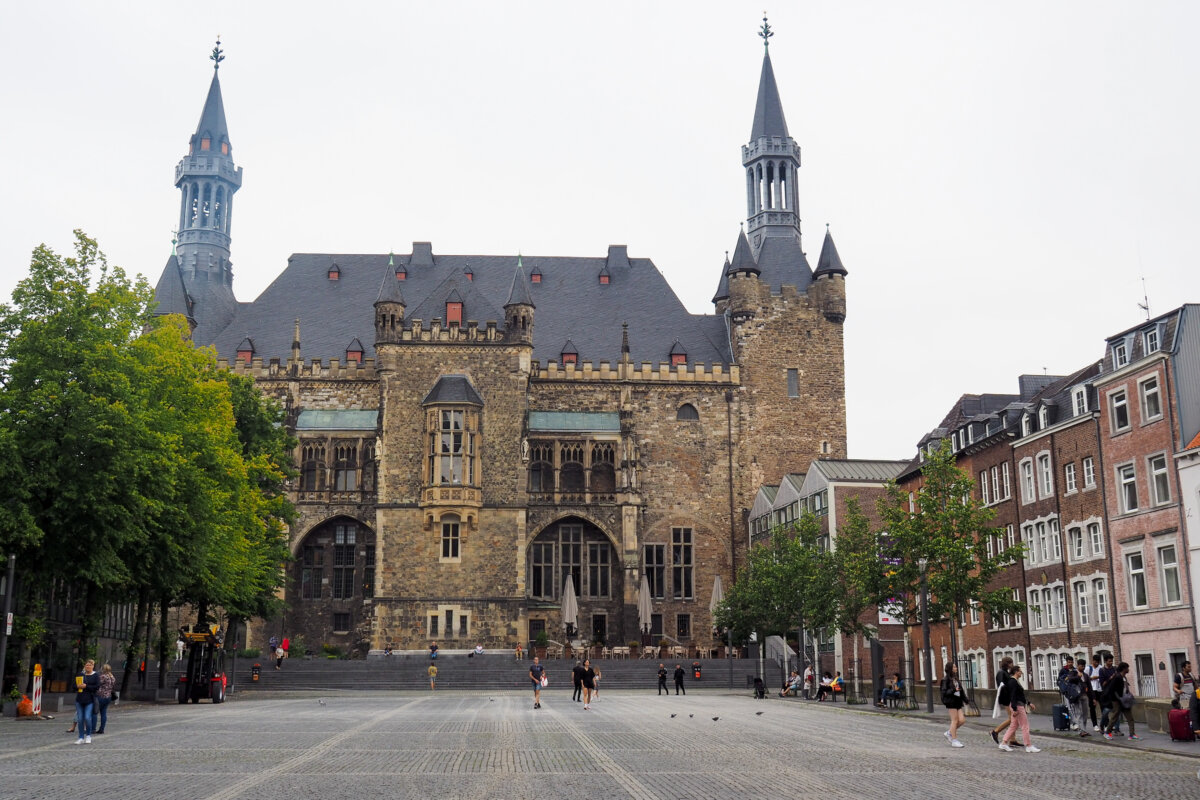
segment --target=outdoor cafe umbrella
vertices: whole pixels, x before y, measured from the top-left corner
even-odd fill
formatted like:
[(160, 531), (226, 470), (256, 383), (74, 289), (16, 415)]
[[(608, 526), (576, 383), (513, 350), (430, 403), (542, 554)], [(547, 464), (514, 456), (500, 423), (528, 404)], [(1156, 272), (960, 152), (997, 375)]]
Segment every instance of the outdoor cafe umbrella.
[(714, 576), (714, 582), (709, 607), (710, 613), (715, 614), (717, 607), (724, 599), (723, 587), (720, 574)]
[(652, 604), (648, 579), (645, 573), (642, 573), (638, 596), (638, 614), (639, 626), (642, 631), (648, 632), (652, 621), (653, 608)]
[(578, 618), (578, 603), (573, 581), (573, 576), (569, 573), (565, 577), (561, 607), (562, 621), (565, 629), (569, 631), (577, 628)]

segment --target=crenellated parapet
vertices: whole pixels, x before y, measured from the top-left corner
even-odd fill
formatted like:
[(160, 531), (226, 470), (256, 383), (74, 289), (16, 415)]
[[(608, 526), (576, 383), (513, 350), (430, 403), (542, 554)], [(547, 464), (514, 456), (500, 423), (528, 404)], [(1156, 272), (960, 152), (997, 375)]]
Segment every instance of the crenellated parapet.
[(265, 362), (260, 357), (248, 360), (236, 359), (232, 361), (225, 359), (218, 359), (217, 363), (219, 367), (258, 380), (297, 378), (306, 378), (330, 380), (376, 380), (375, 360), (371, 358), (343, 361), (334, 358), (324, 362), (320, 359), (314, 359), (308, 362), (272, 358)]
[(672, 365), (666, 362), (616, 363), (602, 361), (597, 364), (590, 362), (560, 364), (551, 360), (543, 366), (534, 360), (530, 378), (540, 381), (574, 381), (583, 382), (606, 381), (629, 381), (690, 384), (711, 383), (731, 385), (740, 385), (740, 373), (738, 365), (726, 365), (682, 364)]

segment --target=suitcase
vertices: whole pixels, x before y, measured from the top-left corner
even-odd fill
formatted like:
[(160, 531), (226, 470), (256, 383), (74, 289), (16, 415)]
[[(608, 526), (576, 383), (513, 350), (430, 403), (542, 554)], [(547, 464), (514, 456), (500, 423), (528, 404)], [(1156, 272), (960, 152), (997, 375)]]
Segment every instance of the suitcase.
[(1052, 715), (1054, 731), (1070, 731), (1071, 721), (1069, 707), (1063, 704), (1056, 704), (1052, 706)]
[(1186, 709), (1170, 709), (1168, 716), (1170, 734), (1172, 741), (1194, 741), (1196, 737), (1191, 726), (1189, 711)]

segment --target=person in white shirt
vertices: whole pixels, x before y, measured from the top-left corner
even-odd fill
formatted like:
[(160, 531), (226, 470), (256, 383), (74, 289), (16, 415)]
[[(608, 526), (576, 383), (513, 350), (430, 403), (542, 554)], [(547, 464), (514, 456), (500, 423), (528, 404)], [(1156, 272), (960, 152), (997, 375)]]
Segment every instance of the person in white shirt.
[(1094, 731), (1099, 731), (1097, 719), (1097, 710), (1101, 689), (1099, 677), (1101, 666), (1101, 656), (1095, 653), (1091, 658), (1091, 663), (1083, 670), (1088, 680), (1088, 689), (1087, 700), (1090, 711), (1090, 715)]

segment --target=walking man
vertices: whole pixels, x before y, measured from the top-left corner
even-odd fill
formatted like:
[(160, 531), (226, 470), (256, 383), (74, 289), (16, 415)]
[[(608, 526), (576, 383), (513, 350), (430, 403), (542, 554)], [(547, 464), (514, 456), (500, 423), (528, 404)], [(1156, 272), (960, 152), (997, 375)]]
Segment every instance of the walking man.
[(540, 663), (539, 657), (535, 656), (529, 671), (529, 675), (533, 686), (534, 696), (534, 709), (541, 709), (540, 699), (543, 686), (543, 681), (545, 678), (545, 669)]
[(686, 696), (686, 692), (683, 681), (685, 672), (681, 665), (677, 663), (674, 672), (675, 693), (678, 695), (682, 692)]
[(427, 670), (431, 690), (435, 690), (436, 686), (436, 681), (438, 670), (436, 665), (430, 664)]
[(581, 701), (583, 690), (583, 678), (585, 670), (581, 662), (577, 660), (572, 672), (573, 688), (572, 700), (577, 702)]
[(657, 673), (658, 679), (658, 694), (661, 696), (664, 692), (669, 695), (670, 693), (666, 685), (667, 675), (668, 674), (664, 664), (660, 662)]

